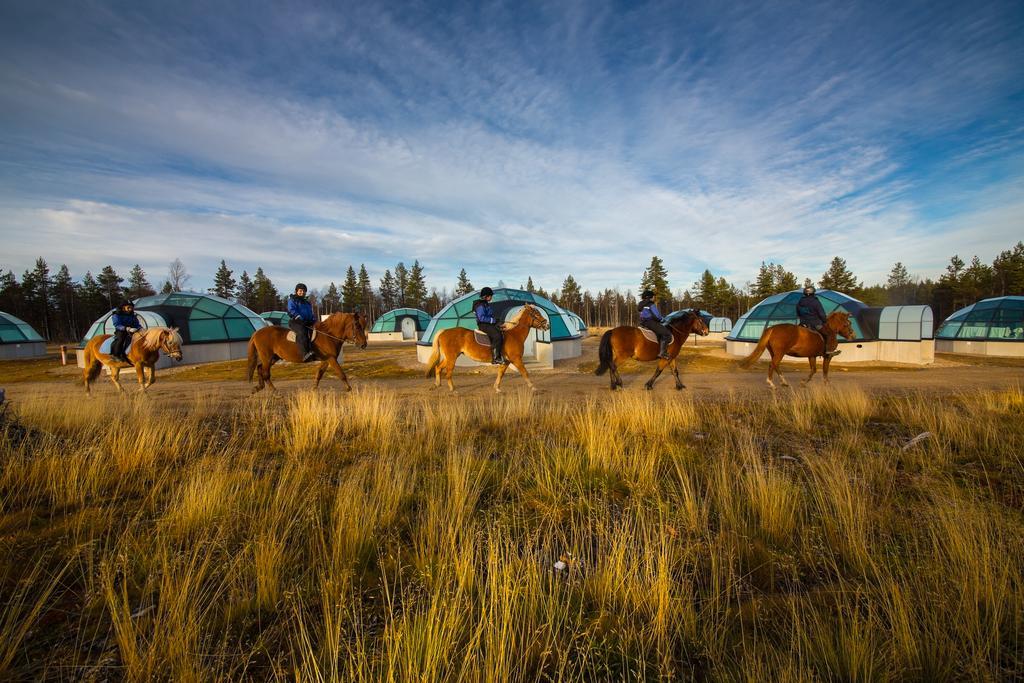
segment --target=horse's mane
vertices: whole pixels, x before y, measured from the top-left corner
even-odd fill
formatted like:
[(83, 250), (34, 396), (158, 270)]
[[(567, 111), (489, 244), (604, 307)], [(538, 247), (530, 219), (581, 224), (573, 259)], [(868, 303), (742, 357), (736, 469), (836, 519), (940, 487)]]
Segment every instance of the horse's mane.
[(158, 350), (161, 345), (161, 336), (164, 331), (168, 331), (172, 333), (174, 341), (180, 346), (183, 342), (177, 330), (171, 328), (158, 326), (147, 329), (140, 333), (142, 336), (141, 345), (148, 350)]
[(524, 302), (524, 304), (512, 319), (504, 323), (504, 326), (510, 329), (518, 325), (522, 317), (526, 314), (528, 309), (532, 305)]
[(673, 320), (669, 322), (669, 326), (675, 325), (696, 318), (699, 314), (692, 309), (687, 309), (683, 314)]

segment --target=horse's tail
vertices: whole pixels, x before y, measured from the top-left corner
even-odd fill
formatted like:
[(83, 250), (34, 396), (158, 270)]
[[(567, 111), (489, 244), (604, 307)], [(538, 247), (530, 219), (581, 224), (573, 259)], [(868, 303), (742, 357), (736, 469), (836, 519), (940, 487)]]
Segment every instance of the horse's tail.
[(253, 376), (258, 363), (258, 352), (254, 338), (250, 338), (248, 348), (247, 381), (251, 383), (253, 379)]
[(432, 352), (427, 364), (427, 368), (424, 377), (429, 378), (438, 364), (440, 363), (441, 355), (439, 344), (440, 338), (440, 331), (435, 336), (432, 345)]
[(763, 353), (768, 345), (771, 334), (771, 329), (770, 327), (764, 330), (753, 352), (747, 357), (740, 362), (740, 366), (745, 369), (750, 367)]
[(102, 364), (96, 356), (94, 348), (87, 344), (83, 352), (83, 359), (85, 369), (83, 375), (83, 382), (88, 391), (90, 384), (96, 380), (102, 369)]
[(610, 368), (613, 361), (612, 336), (612, 330), (609, 330), (604, 333), (600, 342), (598, 356), (600, 361), (598, 366), (595, 370), (595, 375), (601, 376)]

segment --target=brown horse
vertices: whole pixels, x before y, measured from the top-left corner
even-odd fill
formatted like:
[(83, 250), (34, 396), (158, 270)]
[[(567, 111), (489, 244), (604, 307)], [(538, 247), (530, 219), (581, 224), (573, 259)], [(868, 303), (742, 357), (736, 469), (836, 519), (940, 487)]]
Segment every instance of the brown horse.
[[(489, 362), (492, 358), (490, 346), (481, 344), (475, 340), (474, 330), (458, 327), (442, 330), (434, 339), (425, 377), (430, 377), (431, 373), (435, 373), (435, 386), (440, 386), (441, 374), (445, 373), (449, 390), (454, 391), (452, 376), (457, 358), (464, 353), (474, 360), (481, 362)], [(545, 330), (549, 329), (549, 324), (540, 311), (528, 303), (521, 310), (513, 320), (503, 326), (503, 356), (506, 360), (499, 368), (494, 388), (500, 394), (500, 383), (510, 364), (514, 364), (529, 386), (531, 390), (535, 388), (522, 361), (526, 337), (531, 328)]]
[[(318, 386), (327, 369), (331, 367), (350, 392), (351, 386), (338, 360), (344, 341), (350, 341), (361, 348), (367, 347), (366, 318), (362, 313), (339, 313), (332, 314), (322, 321), (314, 324), (313, 328), (317, 333), (311, 344), (311, 349), (320, 362), (315, 377), (314, 390)], [(269, 326), (255, 331), (249, 341), (247, 379), (252, 383), (254, 371), (259, 370), (257, 386), (253, 390), (253, 394), (268, 386), (275, 392), (276, 388), (271, 381), (271, 367), (278, 359), (299, 364), (302, 360), (296, 343), (287, 339), (289, 328), (279, 326)]]
[[(825, 342), (821, 334), (805, 327), (789, 323), (772, 325), (764, 330), (754, 351), (741, 362), (741, 367), (748, 368), (760, 357), (767, 348), (771, 358), (768, 370), (767, 382), (772, 389), (776, 388), (771, 376), (776, 373), (784, 386), (789, 386), (779, 367), (784, 356), (806, 357), (809, 361), (810, 373), (802, 382), (805, 386), (817, 371), (816, 358), (825, 352)], [(834, 311), (828, 316), (824, 326), (834, 335), (838, 334), (847, 339), (853, 339), (855, 335), (850, 322), (850, 314), (843, 311)], [(824, 383), (828, 383), (828, 374), (831, 358), (825, 357), (822, 364)]]
[(669, 359), (658, 359), (659, 344), (648, 340), (639, 328), (631, 326), (620, 326), (606, 332), (602, 337), (599, 347), (599, 365), (595, 371), (595, 375), (602, 375), (610, 369), (610, 381), (612, 390), (623, 386), (617, 366), (621, 359), (628, 358), (647, 362), (657, 360), (657, 366), (653, 375), (645, 384), (646, 390), (651, 390), (657, 378), (667, 366), (671, 366), (676, 383), (675, 387), (678, 391), (684, 388), (679, 375), (676, 359), (683, 345), (691, 333), (704, 336), (709, 332), (707, 325), (697, 310), (690, 310), (669, 322), (667, 326), (674, 336), (668, 348)]
[[(103, 366), (109, 368), (111, 380), (120, 392), (125, 392), (119, 381), (119, 372), (125, 368), (134, 366), (141, 392), (155, 383), (155, 365), (161, 351), (178, 361), (182, 360), (182, 340), (176, 328), (154, 327), (142, 331), (134, 335), (127, 355), (131, 363), (115, 360), (112, 356), (99, 350), (102, 343), (113, 335), (97, 335), (88, 341), (84, 350), (84, 362), (83, 379), (87, 394), (91, 395), (91, 384), (98, 376)], [(145, 371), (148, 367), (150, 371), (149, 380), (146, 382)]]

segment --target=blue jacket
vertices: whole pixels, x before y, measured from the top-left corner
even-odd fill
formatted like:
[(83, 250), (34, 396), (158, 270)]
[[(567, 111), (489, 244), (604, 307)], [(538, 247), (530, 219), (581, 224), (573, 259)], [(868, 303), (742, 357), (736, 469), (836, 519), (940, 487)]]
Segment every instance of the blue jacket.
[(651, 320), (655, 320), (659, 322), (664, 322), (663, 318), (655, 302), (646, 300), (641, 300), (639, 306), (639, 316), (641, 322), (646, 322)]
[(825, 323), (827, 318), (823, 307), (820, 301), (814, 294), (810, 295), (805, 295), (797, 302), (797, 315), (801, 323), (810, 327), (815, 328), (819, 327)]
[(125, 313), (118, 311), (113, 316), (114, 329), (118, 331), (123, 331), (127, 328), (134, 328), (138, 329), (142, 327), (141, 323), (138, 317), (135, 313)]
[(291, 319), (296, 320), (300, 320), (308, 324), (315, 323), (315, 318), (311, 303), (304, 297), (299, 297), (293, 294), (288, 297), (287, 304), (287, 311)]
[(497, 324), (497, 321), (493, 314), (493, 310), (491, 306), (487, 301), (479, 300), (475, 302), (474, 308), (476, 317), (478, 323), (493, 324)]

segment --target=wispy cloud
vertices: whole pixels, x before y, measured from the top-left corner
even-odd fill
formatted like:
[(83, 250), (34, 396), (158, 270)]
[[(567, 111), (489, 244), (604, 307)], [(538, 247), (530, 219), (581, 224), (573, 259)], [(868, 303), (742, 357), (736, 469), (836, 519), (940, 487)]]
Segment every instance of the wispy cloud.
[[(1024, 13), (1015, 3), (963, 7), (908, 6), (887, 15), (838, 3), (799, 11), (654, 3), (622, 11), (586, 4), (534, 8), (494, 3), (452, 9), (423, 5), (398, 12), (366, 3), (342, 9), (251, 7), (198, 21), (197, 11), (155, 6), (115, 11), (101, 4), (72, 16), (46, 8), (2, 9), (0, 59), (0, 267), (24, 268), (39, 254), (77, 269), (140, 262), (154, 274), (179, 256), (204, 280), (222, 257), (238, 269), (262, 265), (275, 279), (340, 280), (347, 264), (364, 262), (378, 274), (398, 260), (423, 260), (433, 285), (450, 287), (460, 266), (479, 282), (536, 280), (555, 287), (570, 272), (589, 288), (632, 287), (652, 253), (666, 257), (675, 286), (685, 287), (706, 267), (740, 283), (751, 278), (762, 259), (780, 261), (803, 276), (817, 277), (838, 253), (867, 281), (880, 280), (895, 259), (928, 276), (955, 252), (977, 251), (986, 259), (1021, 236), (1024, 118), (1019, 109)], [(971, 192), (948, 198), (968, 178)]]

